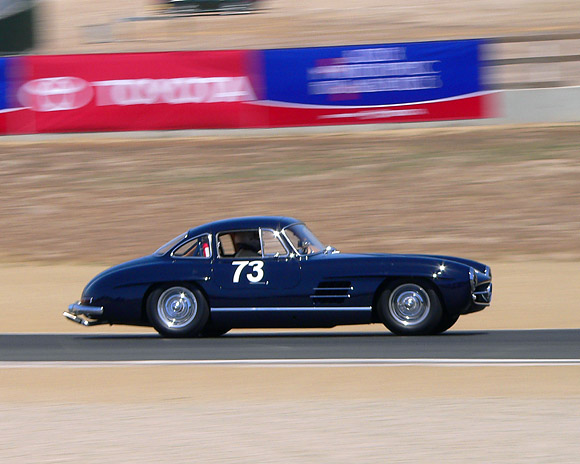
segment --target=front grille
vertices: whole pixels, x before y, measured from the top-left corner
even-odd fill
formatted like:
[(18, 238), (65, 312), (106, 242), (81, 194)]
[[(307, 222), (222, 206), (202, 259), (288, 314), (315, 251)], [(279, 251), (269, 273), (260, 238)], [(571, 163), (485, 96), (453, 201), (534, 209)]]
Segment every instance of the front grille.
[(492, 283), (488, 281), (480, 284), (476, 287), (475, 291), (472, 293), (472, 297), (475, 304), (488, 306), (491, 302), (492, 296)]
[(487, 265), (483, 273), (472, 268), (470, 271), (470, 277), (472, 289), (472, 298), (475, 305), (486, 306), (490, 305), (492, 297), (492, 281), (491, 270)]

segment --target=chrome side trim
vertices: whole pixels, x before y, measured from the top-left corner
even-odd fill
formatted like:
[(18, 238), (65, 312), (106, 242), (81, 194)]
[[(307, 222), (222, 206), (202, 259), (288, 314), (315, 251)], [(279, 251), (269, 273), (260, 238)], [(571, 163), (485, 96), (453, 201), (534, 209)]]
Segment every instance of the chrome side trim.
[(340, 295), (334, 294), (336, 295), (310, 295), (310, 299), (327, 298), (338, 299), (351, 298), (351, 295), (349, 294), (344, 294)]
[(313, 306), (311, 307), (249, 307), (229, 308), (225, 307), (215, 308), (211, 308), (211, 311), (222, 312), (239, 312), (254, 311), (258, 312), (273, 311), (282, 311), (286, 312), (290, 311), (372, 311), (372, 306), (364, 307), (317, 307)]
[(351, 285), (350, 287), (318, 287), (314, 288), (315, 291), (319, 291), (317, 290), (324, 291), (329, 291), (333, 290), (342, 291), (350, 291), (354, 289)]

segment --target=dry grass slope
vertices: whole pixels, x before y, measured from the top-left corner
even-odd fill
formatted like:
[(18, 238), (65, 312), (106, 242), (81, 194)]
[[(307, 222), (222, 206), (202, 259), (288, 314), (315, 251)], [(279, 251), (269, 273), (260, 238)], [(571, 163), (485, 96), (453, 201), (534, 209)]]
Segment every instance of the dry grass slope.
[(65, 53), (251, 48), (375, 43), (496, 36), (518, 34), (576, 31), (580, 22), (580, 13), (574, 0), (554, 0), (550, 2), (535, 0), (465, 0), (461, 1), (411, 0), (404, 2), (393, 0), (264, 0), (260, 11), (254, 14), (242, 15), (205, 15), (165, 20), (127, 21), (128, 18), (167, 17), (155, 10), (155, 0), (135, 0), (121, 3), (114, 0), (54, 0), (41, 3), (41, 28), (43, 43), (39, 51), (43, 53)]
[(454, 253), (484, 260), (529, 256), (565, 259), (580, 258), (580, 208), (580, 154), (580, 132), (577, 125), (555, 127), (486, 128), (413, 130), (296, 136), (199, 138), (116, 139), (91, 135), (42, 141), (0, 142), (0, 187), (2, 194), (0, 252), (4, 261), (111, 263), (149, 253), (169, 239), (190, 227), (221, 218), (242, 215), (280, 214), (298, 217), (308, 222), (324, 241), (346, 251)]

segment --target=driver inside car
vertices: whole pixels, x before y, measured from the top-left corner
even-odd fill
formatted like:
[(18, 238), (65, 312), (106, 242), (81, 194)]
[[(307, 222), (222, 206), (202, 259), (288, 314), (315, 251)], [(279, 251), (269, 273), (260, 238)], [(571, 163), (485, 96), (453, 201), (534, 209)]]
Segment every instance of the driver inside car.
[(261, 248), (259, 236), (258, 231), (244, 231), (240, 232), (236, 232), (233, 236), (233, 240), (236, 252), (234, 257), (261, 257)]

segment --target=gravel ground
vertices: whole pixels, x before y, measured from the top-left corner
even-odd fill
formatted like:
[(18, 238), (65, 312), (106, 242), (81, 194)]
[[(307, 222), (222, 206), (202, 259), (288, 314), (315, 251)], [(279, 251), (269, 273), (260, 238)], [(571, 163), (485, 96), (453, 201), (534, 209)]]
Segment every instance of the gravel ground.
[(0, 405), (0, 459), (7, 463), (92, 463), (113, 462), (136, 463), (150, 462), (291, 463), (431, 463), (435, 462), (458, 463), (539, 463), (552, 462), (576, 464), (580, 453), (576, 432), (580, 429), (580, 400), (507, 400), (495, 399), (447, 401), (425, 399), (401, 401), (297, 401), (272, 404), (258, 403), (187, 406), (163, 403), (144, 406), (126, 405), (58, 405), (26, 406)]
[(577, 367), (539, 368), (421, 368), (399, 367), (390, 368), (320, 369), (192, 368), (174, 367), (166, 368), (64, 369), (0, 370), (0, 417), (0, 460), (9, 463), (145, 462), (320, 463), (431, 462), (576, 463), (580, 448), (576, 435), (580, 425), (580, 371)]

